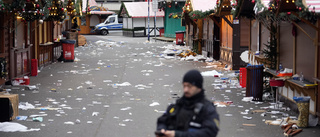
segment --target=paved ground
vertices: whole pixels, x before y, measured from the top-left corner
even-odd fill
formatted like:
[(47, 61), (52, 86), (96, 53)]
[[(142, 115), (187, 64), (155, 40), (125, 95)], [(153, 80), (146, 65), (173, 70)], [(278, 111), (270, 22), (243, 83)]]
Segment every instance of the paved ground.
[[(12, 92), (19, 94), (20, 102), (28, 102), (34, 105), (43, 106), (51, 106), (55, 108), (63, 108), (60, 110), (20, 110), (20, 115), (48, 114), (43, 117), (43, 122), (33, 122), (30, 117), (25, 121), (14, 121), (22, 124), (30, 128), (40, 128), (40, 131), (28, 132), (23, 133), (19, 132), (9, 133), (0, 132), (0, 137), (12, 137), (16, 136), (33, 137), (43, 137), (45, 136), (56, 137), (145, 137), (152, 136), (156, 126), (156, 120), (166, 108), (168, 104), (174, 102), (173, 94), (182, 95), (181, 79), (184, 73), (191, 69), (198, 69), (202, 71), (208, 71), (213, 69), (205, 68), (206, 63), (181, 61), (177, 60), (168, 60), (157, 57), (162, 50), (161, 47), (169, 44), (164, 42), (150, 43), (145, 43), (146, 38), (140, 38), (122, 37), (120, 32), (111, 33), (107, 36), (102, 36), (90, 35), (86, 36), (89, 42), (89, 46), (85, 47), (79, 47), (75, 50), (77, 62), (55, 63), (42, 69), (38, 76), (31, 78), (31, 84), (40, 86), (39, 93), (27, 90), (23, 91), (16, 90)], [(221, 123), (220, 128), (219, 137), (251, 137), (258, 136), (269, 137), (284, 136), (279, 126), (266, 125), (262, 120), (272, 120), (271, 116), (261, 117), (260, 114), (249, 114), (245, 116), (252, 117), (251, 120), (244, 119), (240, 113), (247, 109), (252, 110), (259, 109), (263, 106), (268, 106), (267, 102), (260, 105), (242, 102), (242, 96), (241, 92), (246, 89), (238, 88), (215, 89), (212, 85), (217, 78), (211, 77), (205, 77), (205, 86), (207, 98), (213, 100), (219, 101), (232, 100), (235, 105), (222, 108), (217, 108), (220, 115)], [(297, 136), (304, 136), (315, 137), (319, 135), (319, 127), (315, 128), (307, 128)], [(98, 45), (94, 43), (99, 40), (108, 41), (114, 41), (116, 43), (109, 43), (105, 45)], [(113, 84), (126, 84), (130, 83), (130, 86), (116, 86)], [(244, 122), (246, 124), (257, 124), (253, 127), (243, 126)], [(226, 76), (234, 72), (223, 72)], [(161, 105), (149, 106), (153, 103), (158, 103)], [(285, 112), (291, 115), (296, 115), (291, 112)], [(232, 114), (232, 116), (225, 116), (225, 114)], [(227, 89), (231, 89), (231, 92), (226, 92)], [(75, 124), (66, 124), (74, 121)], [(80, 124), (75, 122), (80, 119)], [(51, 91), (54, 87), (56, 92)]]

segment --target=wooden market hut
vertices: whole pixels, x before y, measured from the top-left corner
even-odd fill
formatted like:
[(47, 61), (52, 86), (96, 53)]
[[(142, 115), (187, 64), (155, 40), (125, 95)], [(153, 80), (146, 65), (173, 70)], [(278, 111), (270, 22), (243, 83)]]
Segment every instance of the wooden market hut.
[(195, 51), (199, 54), (203, 54), (203, 50), (204, 51), (205, 56), (212, 55), (213, 51), (213, 38), (214, 40), (213, 31), (213, 22), (209, 27), (207, 21), (209, 21), (205, 17), (212, 13), (213, 13), (215, 6), (215, 1), (213, 0), (187, 0), (185, 5), (184, 8), (184, 13), (186, 29), (186, 45), (189, 46)]
[[(139, 36), (147, 36), (148, 34), (148, 2), (123, 2), (120, 8), (120, 13), (119, 15), (123, 17), (123, 35), (126, 36), (130, 36), (134, 37)], [(150, 3), (150, 13), (149, 18), (150, 16), (150, 21), (149, 25), (150, 29), (149, 34), (150, 32), (150, 36), (154, 35), (154, 18), (156, 17), (156, 27), (157, 27), (156, 31), (156, 35), (160, 35), (158, 27), (159, 28), (165, 27), (164, 26), (164, 11), (157, 11), (155, 16), (155, 14), (152, 10), (152, 3)]]
[(14, 47), (14, 44), (12, 38), (14, 37), (14, 33), (11, 33), (14, 26), (15, 19), (13, 15), (13, 13), (10, 13), (0, 12), (0, 27), (4, 29), (0, 29), (0, 70), (1, 68), (0, 77), (0, 85), (3, 85), (5, 82), (13, 77), (14, 76), (10, 74), (13, 74), (11, 67), (12, 65), (10, 64), (14, 64), (14, 60), (12, 59), (10, 55), (12, 54), (10, 49)]
[[(283, 68), (288, 68), (293, 70), (293, 74), (299, 74), (302, 72), (304, 77), (304, 81), (294, 80), (290, 77), (285, 79), (285, 85), (280, 93), (289, 105), (295, 106), (294, 104), (293, 97), (307, 96), (311, 96), (309, 111), (311, 114), (319, 116), (320, 109), (319, 98), (320, 100), (319, 91), (319, 77), (320, 79), (319, 70), (319, 35), (320, 37), (319, 28), (320, 24), (318, 16), (320, 12), (320, 3), (310, 0), (304, 0), (296, 2), (294, 6), (292, 6), (292, 1), (286, 2), (287, 1), (280, 2), (278, 8), (269, 6), (270, 2), (274, 2), (269, 0), (256, 1), (256, 6), (261, 8), (254, 8), (255, 18), (250, 19), (251, 23), (250, 27), (251, 29), (250, 33), (249, 58), (250, 64), (264, 64), (265, 67), (268, 67), (267, 72), (273, 75), (273, 77), (279, 77), (276, 72), (280, 63), (282, 64)], [(270, 62), (270, 58), (267, 59), (265, 49), (269, 48), (270, 42), (277, 45), (274, 50), (276, 57), (274, 62)], [(266, 12), (271, 13), (275, 18), (266, 17)], [(307, 14), (313, 16), (312, 18), (306, 18), (309, 16), (299, 16)], [(247, 14), (243, 11), (239, 13), (245, 15)], [(275, 26), (272, 30), (271, 24)], [(273, 34), (276, 39), (273, 39)]]
[[(184, 22), (182, 18), (181, 19), (182, 12), (182, 8), (184, 5), (186, 1), (187, 0), (176, 0), (169, 2), (166, 1), (168, 0), (158, 0), (160, 9), (158, 10), (164, 10), (165, 15), (164, 20), (164, 37), (168, 37), (175, 38), (176, 36), (176, 31), (184, 31), (185, 29)], [(176, 16), (178, 17), (175, 17)]]
[[(82, 14), (81, 14), (79, 19), (78, 20), (78, 24), (80, 27), (80, 34), (88, 34), (92, 33), (91, 30), (98, 24), (104, 22), (107, 16), (110, 15), (115, 14), (115, 12), (111, 11), (108, 10), (103, 7), (98, 6), (98, 5), (95, 0), (89, 0), (87, 5), (87, 0), (83, 0), (82, 3)], [(81, 16), (82, 15), (84, 16)]]

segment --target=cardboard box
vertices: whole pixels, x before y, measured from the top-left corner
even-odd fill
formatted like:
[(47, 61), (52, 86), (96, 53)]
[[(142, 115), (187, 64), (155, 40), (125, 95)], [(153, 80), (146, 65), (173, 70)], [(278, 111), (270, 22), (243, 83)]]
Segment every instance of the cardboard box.
[(13, 113), (13, 117), (12, 115), (11, 120), (15, 120), (13, 119), (17, 118), (15, 117), (19, 115), (19, 108), (18, 110), (19, 103), (19, 98), (18, 94), (10, 94), (8, 95), (0, 94), (0, 98), (9, 98), (10, 102), (12, 103)]

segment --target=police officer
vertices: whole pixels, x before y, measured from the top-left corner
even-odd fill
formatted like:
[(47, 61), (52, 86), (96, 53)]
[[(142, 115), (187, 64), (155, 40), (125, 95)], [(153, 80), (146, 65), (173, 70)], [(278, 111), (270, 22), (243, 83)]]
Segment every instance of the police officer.
[(161, 136), (168, 137), (213, 137), (217, 136), (219, 129), (219, 116), (213, 103), (209, 101), (205, 98), (204, 90), (202, 86), (203, 84), (203, 78), (200, 72), (196, 70), (190, 70), (184, 75), (183, 80), (183, 89), (184, 93), (183, 97), (177, 100), (175, 104), (170, 105), (167, 109), (166, 113), (159, 117), (157, 123), (157, 128), (156, 135), (157, 137)]

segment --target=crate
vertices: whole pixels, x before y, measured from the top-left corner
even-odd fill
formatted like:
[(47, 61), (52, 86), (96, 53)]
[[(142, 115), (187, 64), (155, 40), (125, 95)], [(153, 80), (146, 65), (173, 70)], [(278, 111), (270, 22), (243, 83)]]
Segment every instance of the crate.
[(12, 115), (11, 120), (14, 120), (19, 114), (19, 108), (18, 110), (19, 102), (19, 98), (18, 94), (11, 94), (7, 95), (3, 94), (0, 92), (0, 98), (9, 98), (9, 99), (12, 104), (13, 112), (13, 117)]

